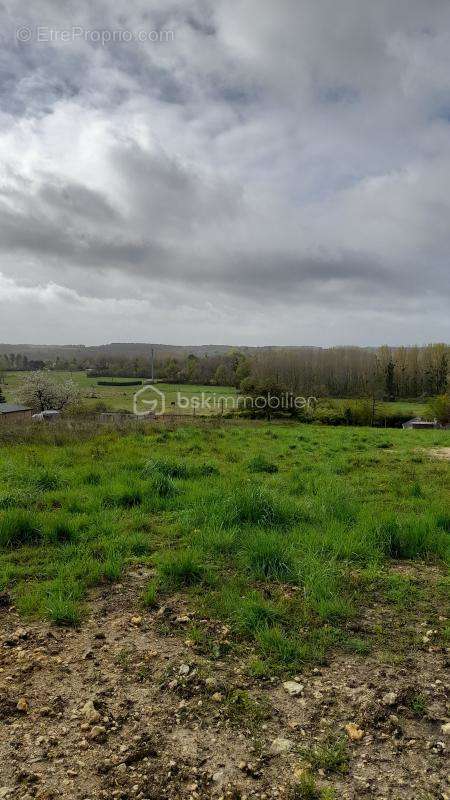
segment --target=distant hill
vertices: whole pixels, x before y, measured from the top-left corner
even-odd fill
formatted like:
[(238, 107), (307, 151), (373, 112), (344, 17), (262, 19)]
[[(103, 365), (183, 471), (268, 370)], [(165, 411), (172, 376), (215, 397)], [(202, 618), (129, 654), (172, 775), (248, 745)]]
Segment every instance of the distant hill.
[(50, 345), (16, 344), (0, 343), (0, 355), (15, 353), (26, 355), (29, 359), (54, 360), (59, 357), (61, 359), (79, 359), (106, 356), (113, 357), (132, 358), (148, 356), (153, 348), (158, 355), (186, 356), (192, 354), (200, 357), (206, 355), (222, 355), (234, 349), (250, 354), (259, 351), (271, 351), (291, 349), (314, 351), (322, 348), (289, 346), (282, 347), (272, 346), (253, 347), (232, 345), (171, 345), (159, 343), (112, 343), (94, 346), (78, 345)]

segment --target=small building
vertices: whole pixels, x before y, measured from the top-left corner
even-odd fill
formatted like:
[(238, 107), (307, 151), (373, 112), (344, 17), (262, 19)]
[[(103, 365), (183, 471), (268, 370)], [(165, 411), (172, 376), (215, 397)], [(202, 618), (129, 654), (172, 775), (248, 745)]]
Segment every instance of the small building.
[(402, 429), (435, 429), (439, 427), (439, 426), (436, 420), (431, 421), (429, 420), (424, 420), (420, 417), (416, 417), (402, 424)]
[(32, 413), (31, 409), (25, 406), (18, 404), (0, 403), (0, 424), (9, 421), (18, 421), (31, 419)]

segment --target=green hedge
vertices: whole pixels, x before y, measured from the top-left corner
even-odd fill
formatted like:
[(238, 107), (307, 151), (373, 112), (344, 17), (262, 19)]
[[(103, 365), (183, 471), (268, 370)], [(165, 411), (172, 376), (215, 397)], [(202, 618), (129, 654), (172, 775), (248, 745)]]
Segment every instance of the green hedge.
[(98, 386), (137, 386), (142, 385), (142, 380), (131, 381), (127, 380), (128, 381), (106, 380), (100, 380), (96, 382)]

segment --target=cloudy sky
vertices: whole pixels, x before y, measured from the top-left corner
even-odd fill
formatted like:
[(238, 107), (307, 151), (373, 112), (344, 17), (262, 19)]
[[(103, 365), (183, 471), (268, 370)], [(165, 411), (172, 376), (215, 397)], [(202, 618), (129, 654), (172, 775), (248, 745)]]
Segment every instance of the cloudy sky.
[(0, 342), (97, 343), (112, 341), (151, 341), (186, 344), (402, 344), (450, 340), (450, 2), (446, 0), (125, 0), (0, 0), (1, 25), (0, 138)]

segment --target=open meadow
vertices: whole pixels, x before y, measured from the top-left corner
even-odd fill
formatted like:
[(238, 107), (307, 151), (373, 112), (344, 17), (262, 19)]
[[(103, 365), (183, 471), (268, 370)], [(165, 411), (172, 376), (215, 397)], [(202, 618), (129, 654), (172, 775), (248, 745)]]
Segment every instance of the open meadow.
[[(237, 390), (230, 386), (217, 386), (194, 384), (172, 384), (160, 382), (154, 385), (164, 396), (164, 408), (160, 395), (149, 393), (148, 398), (156, 401), (156, 412), (192, 415), (197, 404), (196, 413), (202, 415), (219, 415), (233, 410)], [(88, 411), (116, 411), (133, 412), (133, 396), (140, 387), (135, 382), (144, 379), (108, 378), (94, 377), (83, 371), (64, 372), (50, 371), (51, 378), (62, 383), (68, 380), (73, 381), (79, 392), (81, 405)], [(376, 402), (376, 414), (381, 420), (399, 416), (410, 417), (427, 415), (427, 403), (417, 401), (399, 400), (392, 402)], [(20, 386), (27, 376), (27, 372), (8, 372), (4, 373), (3, 391), (7, 402), (17, 402), (20, 398)], [(341, 415), (345, 408), (353, 408), (361, 402), (355, 399), (339, 399), (319, 398), (318, 408), (325, 414), (331, 409)], [(117, 385), (105, 386), (101, 382), (110, 381)]]
[[(136, 382), (145, 379), (103, 378), (91, 376), (82, 371), (64, 372), (53, 371), (49, 374), (57, 381), (63, 382), (69, 380), (73, 381), (78, 389), (83, 406), (88, 410), (96, 410), (133, 412), (133, 396), (140, 387)], [(164, 394), (166, 408), (162, 408), (160, 396), (155, 395), (157, 403), (157, 412), (193, 414), (192, 398), (196, 398), (199, 402), (204, 398), (206, 407), (198, 412), (203, 414), (220, 413), (221, 407), (220, 402), (221, 398), (233, 398), (236, 394), (236, 390), (228, 386), (209, 386), (185, 384), (170, 384), (161, 382), (156, 384), (158, 390)], [(21, 382), (26, 378), (27, 373), (21, 372), (7, 372), (5, 376), (5, 383), (2, 388), (8, 402), (15, 402), (19, 399)], [(179, 407), (179, 397), (181, 393), (184, 403), (188, 402), (189, 408)], [(109, 381), (114, 384), (109, 386), (101, 385), (102, 381)], [(212, 410), (206, 405), (209, 399)], [(218, 402), (213, 403), (216, 397)]]
[[(4, 433), (0, 451), (0, 587), (5, 636), (1, 668), (10, 677), (0, 693), (0, 706), (30, 758), (47, 751), (38, 781), (53, 791), (62, 775), (74, 797), (230, 797), (357, 798), (362, 786), (367, 797), (444, 798), (445, 784), (440, 728), (445, 718), (444, 690), (446, 579), (450, 532), (449, 462), (450, 431), (404, 431), (257, 423), (221, 424), (212, 421), (187, 427), (150, 424), (131, 430), (91, 430), (64, 425), (24, 429), (13, 442)], [(152, 787), (147, 768), (157, 758), (167, 780)], [(52, 737), (46, 722), (45, 747), (35, 745), (43, 713), (51, 716)], [(83, 778), (65, 773), (67, 749), (86, 766), (71, 765)], [(90, 721), (80, 709), (92, 697), (95, 705)], [(8, 758), (11, 746), (3, 736), (2, 755)], [(133, 758), (145, 739), (147, 752)]]

